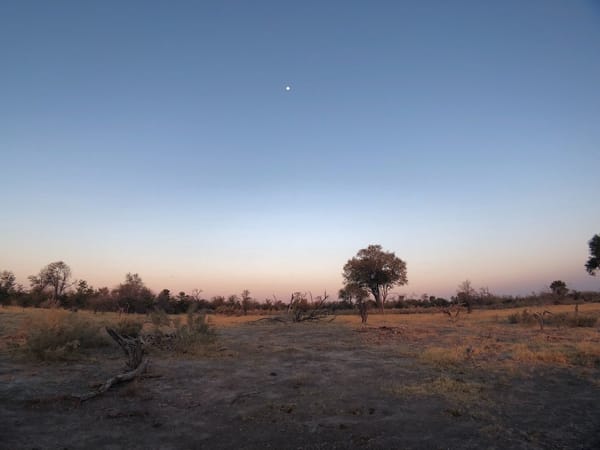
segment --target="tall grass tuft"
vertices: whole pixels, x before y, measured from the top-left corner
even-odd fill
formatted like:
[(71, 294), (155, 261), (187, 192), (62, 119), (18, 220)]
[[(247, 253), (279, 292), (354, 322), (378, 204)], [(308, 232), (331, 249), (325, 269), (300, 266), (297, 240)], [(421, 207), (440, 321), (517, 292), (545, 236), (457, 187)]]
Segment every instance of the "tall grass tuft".
[(200, 345), (207, 344), (213, 342), (215, 338), (215, 334), (213, 329), (210, 325), (205, 314), (196, 313), (195, 308), (191, 307), (188, 311), (186, 317), (186, 323), (182, 325), (176, 322), (175, 341), (175, 350), (182, 353), (194, 353), (195, 349)]
[(37, 359), (46, 361), (55, 360), (71, 360), (80, 357), (85, 350), (108, 345), (108, 340), (100, 334), (98, 326), (80, 317), (77, 313), (58, 310), (50, 310), (44, 317), (28, 320), (26, 324), (26, 338), (23, 348), (26, 353)]
[(137, 319), (124, 318), (116, 323), (113, 328), (118, 333), (123, 336), (134, 337), (134, 338), (140, 336), (143, 327), (143, 323)]
[[(563, 312), (545, 316), (544, 321), (545, 325), (564, 327), (594, 327), (598, 321), (598, 317), (590, 314), (586, 315), (582, 314), (577, 315), (570, 313)], [(519, 313), (513, 313), (507, 316), (508, 322), (512, 324), (523, 324), (530, 325), (538, 323), (536, 317), (526, 309)]]

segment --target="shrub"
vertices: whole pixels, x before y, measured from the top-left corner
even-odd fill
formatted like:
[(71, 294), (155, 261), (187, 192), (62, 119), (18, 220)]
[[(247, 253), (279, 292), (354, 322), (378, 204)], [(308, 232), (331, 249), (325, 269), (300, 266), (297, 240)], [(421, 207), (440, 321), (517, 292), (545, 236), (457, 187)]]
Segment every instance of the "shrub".
[(600, 368), (600, 349), (596, 343), (590, 342), (582, 342), (575, 344), (575, 348), (571, 351), (569, 355), (571, 364), (582, 366), (589, 367), (595, 367)]
[(116, 332), (123, 336), (135, 337), (139, 336), (141, 332), (143, 327), (143, 323), (135, 319), (125, 318), (116, 323), (114, 327), (113, 327)]
[(169, 326), (171, 322), (168, 315), (163, 309), (157, 308), (149, 313), (150, 320), (157, 331), (161, 326)]
[(508, 315), (507, 319), (510, 324), (515, 324), (519, 322), (519, 314), (517, 313), (513, 313), (509, 315)]
[(581, 315), (579, 316), (571, 317), (569, 320), (569, 327), (593, 327), (596, 325), (598, 318), (593, 316), (585, 316)]
[(214, 331), (207, 321), (207, 316), (204, 314), (199, 314), (194, 311), (194, 307), (187, 312), (186, 320), (186, 324), (182, 325), (176, 323), (175, 340), (174, 344), (175, 350), (183, 353), (194, 352), (194, 347), (212, 342), (215, 336)]
[[(595, 316), (589, 315), (574, 315), (570, 313), (562, 312), (564, 313), (558, 313), (545, 315), (544, 320), (545, 325), (571, 327), (594, 327), (599, 319)], [(530, 325), (538, 322), (533, 313), (528, 313), (528, 310), (525, 310), (520, 313), (514, 313), (507, 316), (508, 322), (512, 324), (521, 323)]]
[(85, 350), (107, 345), (109, 341), (99, 334), (99, 327), (79, 317), (77, 313), (70, 313), (58, 310), (52, 310), (44, 317), (29, 321), (26, 325), (28, 330), (24, 347), (25, 352), (40, 360), (67, 360), (77, 358)]
[(528, 324), (532, 324), (537, 323), (537, 321), (533, 314), (526, 309), (519, 313), (513, 313), (508, 316), (508, 322), (512, 324), (521, 323)]

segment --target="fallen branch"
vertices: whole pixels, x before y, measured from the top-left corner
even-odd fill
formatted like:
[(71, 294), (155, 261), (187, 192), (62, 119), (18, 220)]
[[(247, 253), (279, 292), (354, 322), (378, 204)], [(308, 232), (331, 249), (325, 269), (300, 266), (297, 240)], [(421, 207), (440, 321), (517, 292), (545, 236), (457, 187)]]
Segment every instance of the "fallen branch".
[(245, 397), (249, 397), (262, 394), (258, 391), (251, 391), (253, 392), (242, 393), (237, 395), (231, 400), (230, 405), (232, 405), (238, 401), (239, 400)]
[(263, 317), (265, 318), (261, 318), (254, 321), (255, 323), (258, 322), (265, 321), (272, 322), (289, 323), (289, 321), (280, 317)]
[(143, 347), (143, 343), (139, 337), (135, 338), (131, 337), (124, 337), (114, 330), (107, 327), (106, 331), (117, 343), (122, 349), (127, 357), (126, 367), (128, 370), (109, 379), (104, 383), (99, 386), (96, 390), (82, 395), (72, 395), (73, 398), (81, 402), (86, 401), (99, 395), (107, 391), (111, 387), (116, 384), (132, 380), (144, 373), (148, 365), (149, 361), (147, 358), (143, 358), (144, 351)]
[(144, 351), (142, 340), (138, 337), (125, 337), (121, 335), (112, 328), (106, 327), (107, 332), (117, 343), (122, 349), (127, 358), (127, 368), (132, 370), (136, 368), (141, 364)]
[(73, 395), (72, 397), (81, 402), (86, 401), (99, 395), (107, 391), (111, 387), (116, 384), (121, 383), (126, 381), (130, 381), (139, 376), (145, 371), (148, 365), (149, 361), (146, 357), (142, 362), (137, 368), (129, 372), (117, 375), (109, 379), (96, 390), (82, 395)]

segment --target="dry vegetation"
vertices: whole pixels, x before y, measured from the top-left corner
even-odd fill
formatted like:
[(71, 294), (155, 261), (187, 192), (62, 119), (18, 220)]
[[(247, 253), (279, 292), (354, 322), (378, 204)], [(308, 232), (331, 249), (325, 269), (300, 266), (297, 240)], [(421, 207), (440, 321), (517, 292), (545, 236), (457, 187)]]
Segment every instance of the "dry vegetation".
[[(341, 447), (396, 448), (451, 447), (592, 448), (599, 443), (600, 418), (600, 334), (599, 330), (600, 304), (584, 304), (576, 312), (573, 306), (561, 305), (503, 310), (479, 310), (453, 318), (443, 313), (370, 315), (368, 326), (361, 326), (359, 316), (341, 315), (333, 322), (266, 322), (259, 317), (191, 314), (174, 316), (158, 313), (146, 315), (80, 312), (9, 307), (0, 310), (2, 400), (11, 448), (26, 448), (50, 441), (50, 446), (79, 447), (73, 435), (89, 441), (91, 446), (142, 447), (158, 444), (169, 447), (234, 447), (319, 448)], [(98, 384), (118, 371), (123, 362), (118, 349), (103, 330), (109, 325), (123, 335), (143, 337), (151, 363), (146, 374), (129, 385), (116, 387), (82, 406), (53, 401)], [(69, 437), (56, 431), (56, 423), (73, 423)], [(533, 315), (547, 310), (543, 331)], [(97, 432), (85, 432), (86, 427), (99, 427)], [(126, 440), (106, 438), (103, 432)], [(132, 438), (131, 428), (140, 432)]]

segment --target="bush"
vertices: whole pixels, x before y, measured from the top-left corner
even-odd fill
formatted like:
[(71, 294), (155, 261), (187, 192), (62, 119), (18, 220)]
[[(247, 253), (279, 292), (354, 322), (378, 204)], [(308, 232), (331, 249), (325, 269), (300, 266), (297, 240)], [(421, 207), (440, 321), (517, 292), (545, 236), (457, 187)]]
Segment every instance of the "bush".
[(593, 327), (596, 325), (598, 318), (593, 316), (587, 316), (579, 315), (581, 316), (571, 317), (569, 321), (569, 326), (572, 327)]
[(530, 314), (526, 308), (520, 313), (513, 313), (508, 316), (508, 322), (512, 324), (521, 323), (528, 324), (532, 324), (537, 323), (537, 320), (531, 312)]
[(163, 309), (157, 308), (150, 312), (149, 315), (150, 319), (156, 330), (158, 330), (162, 326), (169, 326), (171, 321), (168, 315)]
[[(566, 312), (564, 313), (558, 313), (545, 315), (544, 320), (545, 325), (571, 327), (595, 327), (598, 318), (596, 316), (586, 315), (574, 315)], [(514, 313), (507, 316), (508, 323), (514, 324), (521, 323), (529, 325), (534, 324), (538, 322), (533, 313), (529, 313), (527, 309), (519, 313)]]
[(178, 323), (176, 325), (175, 338), (174, 346), (176, 351), (184, 353), (193, 352), (195, 346), (209, 343), (213, 341), (215, 336), (214, 331), (207, 321), (207, 316), (204, 314), (197, 314), (193, 308), (187, 313), (186, 320), (186, 324), (182, 325)]
[(99, 334), (99, 327), (79, 317), (77, 313), (70, 313), (58, 310), (52, 310), (45, 317), (30, 321), (26, 324), (28, 332), (24, 346), (25, 352), (40, 360), (68, 360), (77, 358), (85, 350), (107, 345), (109, 341)]
[(135, 337), (139, 336), (141, 332), (143, 327), (143, 323), (139, 321), (129, 318), (125, 318), (116, 323), (114, 327), (113, 327), (116, 332), (123, 336)]

